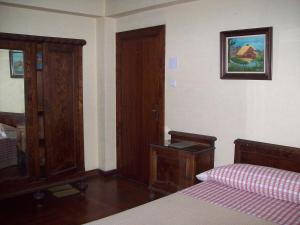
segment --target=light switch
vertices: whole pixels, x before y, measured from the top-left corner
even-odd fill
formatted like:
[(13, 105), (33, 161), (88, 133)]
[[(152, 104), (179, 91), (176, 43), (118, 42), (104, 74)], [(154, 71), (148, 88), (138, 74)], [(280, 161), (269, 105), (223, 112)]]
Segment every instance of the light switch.
[(177, 57), (172, 57), (170, 58), (169, 59), (169, 69), (177, 69), (178, 67), (178, 62)]
[(172, 80), (174, 79), (170, 80), (170, 86), (172, 87), (176, 87), (177, 85), (177, 84), (176, 80)]

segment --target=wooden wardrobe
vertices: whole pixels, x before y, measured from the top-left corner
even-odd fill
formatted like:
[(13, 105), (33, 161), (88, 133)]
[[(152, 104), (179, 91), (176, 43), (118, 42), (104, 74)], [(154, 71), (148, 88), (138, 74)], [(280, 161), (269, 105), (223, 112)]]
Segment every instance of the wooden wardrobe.
[[(36, 192), (43, 189), (60, 184), (82, 182), (85, 173), (84, 164), (83, 121), (82, 76), (82, 48), (86, 44), (85, 40), (60, 38), (0, 33), (0, 50), (5, 49), (1, 52), (9, 51), (11, 72), (17, 64), (12, 66), (12, 54), (18, 51), (23, 53), (23, 58), (24, 74), (19, 76), (24, 79), (24, 102), (25, 108), (23, 122), (25, 133), (22, 139), (16, 139), (17, 164), (10, 167), (0, 168), (0, 199), (10, 197), (19, 194), (31, 192)], [(10, 115), (15, 115), (10, 112), (0, 112), (0, 124), (9, 125), (18, 133), (19, 125), (6, 124), (11, 120)], [(20, 148), (20, 140), (24, 143), (24, 149)], [(9, 82), (16, 82), (16, 80), (9, 80)], [(1, 151), (7, 151), (3, 148)]]

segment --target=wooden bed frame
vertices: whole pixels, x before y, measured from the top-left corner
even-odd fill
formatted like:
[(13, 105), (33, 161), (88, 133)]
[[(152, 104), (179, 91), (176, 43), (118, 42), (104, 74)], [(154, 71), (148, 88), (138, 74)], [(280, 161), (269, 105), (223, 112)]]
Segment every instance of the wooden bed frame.
[(18, 126), (16, 125), (24, 125), (25, 123), (25, 113), (18, 113), (4, 112), (0, 112), (0, 123), (2, 123), (9, 126), (16, 127)]
[(234, 163), (246, 163), (251, 164), (272, 167), (292, 171), (296, 172), (300, 172), (300, 148), (291, 147), (259, 142), (240, 139), (234, 140), (235, 146), (235, 156)]

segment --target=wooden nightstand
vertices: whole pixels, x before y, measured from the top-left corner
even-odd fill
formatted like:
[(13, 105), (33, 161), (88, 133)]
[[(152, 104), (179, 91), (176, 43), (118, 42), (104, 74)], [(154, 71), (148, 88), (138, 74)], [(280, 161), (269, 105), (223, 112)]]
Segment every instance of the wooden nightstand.
[[(213, 168), (214, 162), (214, 151), (216, 138), (211, 136), (193, 134), (174, 131), (170, 131), (171, 138), (171, 142), (162, 146), (152, 144), (150, 147), (150, 174), (149, 187), (152, 193), (169, 194), (191, 186), (197, 183), (196, 175), (202, 172)], [(196, 145), (180, 149), (178, 148), (170, 147), (169, 144), (180, 142), (192, 142)]]

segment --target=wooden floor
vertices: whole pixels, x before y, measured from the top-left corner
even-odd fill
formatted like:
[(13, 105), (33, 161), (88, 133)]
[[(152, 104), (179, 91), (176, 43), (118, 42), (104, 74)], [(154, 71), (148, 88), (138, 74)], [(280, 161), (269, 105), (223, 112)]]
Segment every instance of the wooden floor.
[(96, 176), (88, 179), (88, 184), (89, 186), (85, 197), (81, 197), (80, 195), (76, 195), (63, 198), (54, 198), (51, 194), (47, 194), (43, 207), (39, 208), (36, 205), (31, 195), (26, 195), (3, 201), (0, 202), (0, 225), (13, 225), (17, 224), (24, 225), (72, 225), (81, 224), (105, 217), (130, 208), (146, 203), (150, 201), (149, 192), (146, 186), (117, 176), (106, 177), (102, 176)]

